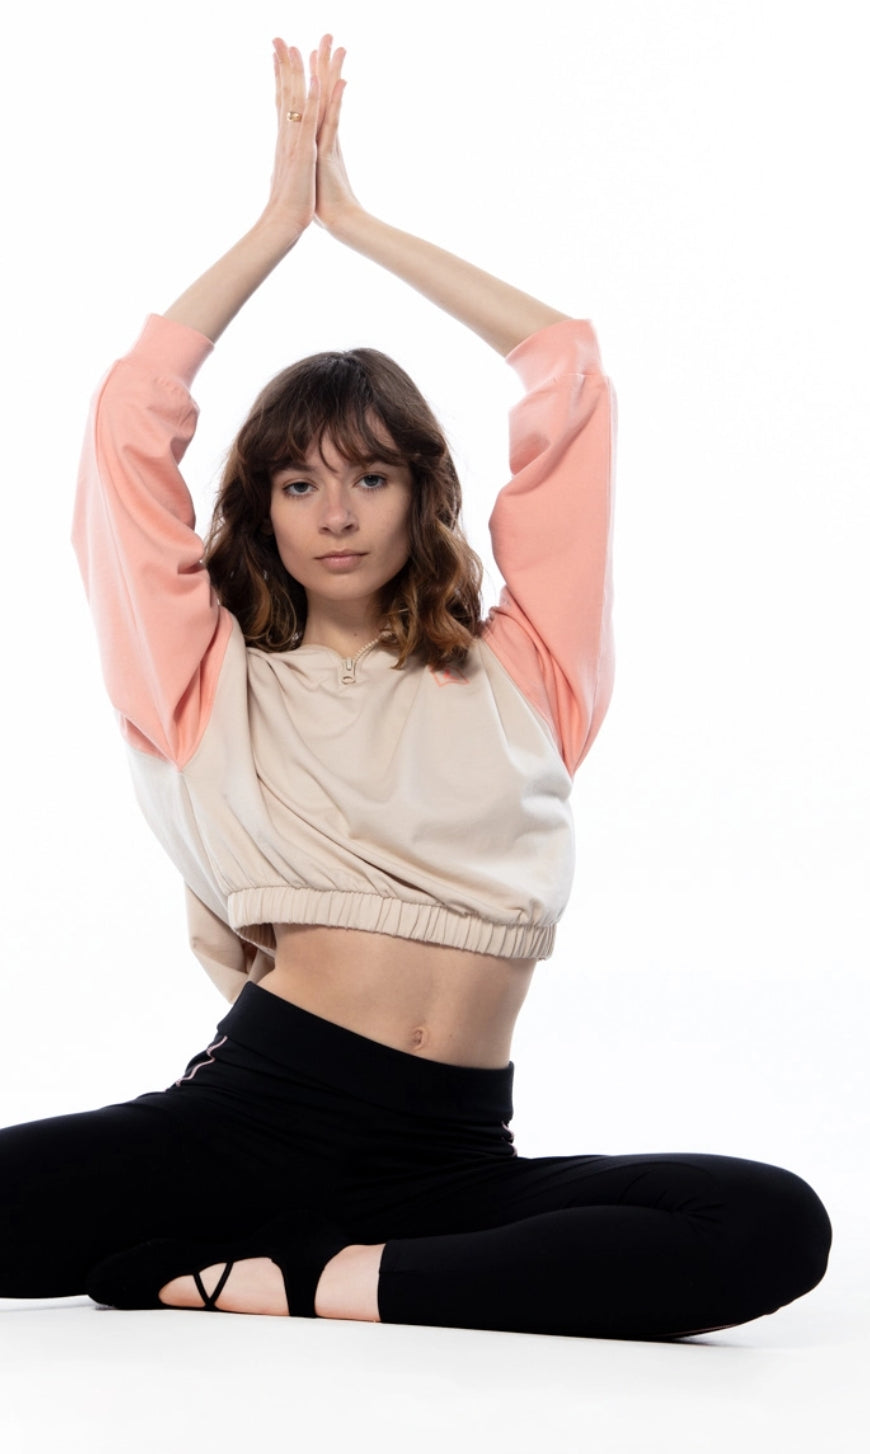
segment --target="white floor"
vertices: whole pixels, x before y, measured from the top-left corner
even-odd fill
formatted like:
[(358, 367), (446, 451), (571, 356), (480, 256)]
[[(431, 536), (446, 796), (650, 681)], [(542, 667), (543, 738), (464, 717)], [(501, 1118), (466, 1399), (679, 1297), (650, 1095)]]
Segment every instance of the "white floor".
[(844, 1229), (824, 1283), (808, 1297), (770, 1317), (738, 1329), (676, 1344), (641, 1344), (369, 1324), (159, 1312), (123, 1313), (97, 1308), (84, 1298), (37, 1304), (0, 1301), (0, 1447), (8, 1454), (91, 1451), (244, 1450), (270, 1447), (346, 1451), (496, 1451), (500, 1454), (569, 1451), (717, 1454), (750, 1451), (837, 1454), (866, 1448), (870, 1359), (870, 1298), (861, 1227)]

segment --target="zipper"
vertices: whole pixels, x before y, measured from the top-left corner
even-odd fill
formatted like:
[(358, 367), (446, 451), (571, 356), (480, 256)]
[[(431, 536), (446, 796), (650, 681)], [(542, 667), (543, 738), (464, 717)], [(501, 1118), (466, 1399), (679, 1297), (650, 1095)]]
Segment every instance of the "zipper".
[(342, 658), (341, 684), (354, 684), (356, 680), (356, 668), (359, 661), (380, 641), (380, 635), (368, 643), (353, 657)]

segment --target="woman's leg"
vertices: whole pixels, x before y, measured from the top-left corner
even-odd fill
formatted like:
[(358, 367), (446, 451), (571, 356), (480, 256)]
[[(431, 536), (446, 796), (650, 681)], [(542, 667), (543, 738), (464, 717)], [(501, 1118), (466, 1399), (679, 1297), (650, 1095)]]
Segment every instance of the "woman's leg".
[[(615, 1338), (670, 1338), (741, 1323), (771, 1312), (813, 1288), (825, 1272), (831, 1233), (825, 1208), (804, 1181), (785, 1170), (750, 1161), (707, 1155), (522, 1159), (490, 1173), (462, 1207), (440, 1208), (445, 1225), (465, 1216), (490, 1223), (473, 1231), (387, 1239), (380, 1263), (378, 1299), (381, 1321)], [(427, 1222), (439, 1216), (436, 1197), (426, 1212)]]
[(160, 1093), (90, 1112), (52, 1118), (0, 1130), (0, 1296), (30, 1298), (84, 1294), (90, 1267), (101, 1259), (152, 1237), (210, 1237), (236, 1226), (249, 1227), (271, 1214), (267, 1188), (262, 1190), (260, 1205), (252, 1178), (239, 1173), (236, 1157), (219, 1155), (221, 1113), (212, 1113), (217, 1126), (211, 1143), (206, 1133), (207, 1108), (198, 1111), (196, 1134), (191, 1116), (180, 1113), (171, 1093)]
[(0, 1132), (0, 1297), (54, 1297), (83, 1293), (90, 1264), (110, 1251), (154, 1235), (172, 1223), (173, 1213), (190, 1196), (191, 1149), (187, 1137), (149, 1106), (132, 1103), (10, 1127)]
[[(0, 1134), (0, 1232), (0, 1277), (0, 1295), (46, 1295), (82, 1291), (84, 1271), (122, 1249), (126, 1259), (116, 1271), (120, 1286), (137, 1272), (138, 1244), (159, 1237), (220, 1246), (220, 1258), (275, 1260), (250, 1234), (284, 1208), (315, 1206), (350, 1232), (347, 1245), (314, 1266), (313, 1248), (298, 1247), (316, 1308), (327, 1316), (370, 1316), (374, 1290), (382, 1321), (626, 1338), (668, 1338), (746, 1321), (787, 1303), (813, 1287), (825, 1272), (831, 1225), (814, 1191), (790, 1172), (751, 1161), (704, 1155), (519, 1158), (511, 1143), (510, 1067), (500, 1071), (448, 1066), (389, 1050), (248, 985), (219, 1028), (219, 1039), (179, 1083), (181, 1102), (209, 1123), (184, 1126), (191, 1139), (166, 1142), (162, 1126), (142, 1119), (167, 1097), (146, 1097), (83, 1120), (86, 1135), (62, 1123), (43, 1123), (51, 1144), (41, 1150), (32, 1126)], [(217, 1255), (190, 1263), (185, 1259), (154, 1282), (153, 1294), (173, 1279), (214, 1265)], [(296, 1233), (290, 1233), (286, 1260), (292, 1270)], [(119, 1111), (140, 1123), (108, 1124)], [(147, 1275), (155, 1262), (147, 1247), (142, 1252)], [(56, 1245), (67, 1230), (72, 1248)], [(17, 1180), (8, 1172), (17, 1155)]]
[[(611, 1338), (673, 1338), (738, 1324), (772, 1312), (815, 1286), (825, 1271), (831, 1228), (819, 1198), (801, 1179), (779, 1168), (744, 1160), (703, 1155), (518, 1159), (510, 1165), (487, 1166), (481, 1178), (463, 1176), (440, 1200), (434, 1187), (425, 1198), (425, 1213), (388, 1213), (385, 1226), (479, 1224), (475, 1230), (392, 1236), (385, 1243), (355, 1244), (341, 1250), (326, 1264), (317, 1287), (315, 1310), (323, 1317)], [(273, 1262), (253, 1259), (236, 1263), (218, 1303), (228, 1311), (287, 1313), (280, 1272)], [(184, 1276), (165, 1289), (165, 1301), (180, 1306), (202, 1306), (192, 1279)], [(208, 1292), (224, 1271), (218, 1264), (205, 1270), (202, 1282)]]
[[(192, 1060), (176, 1087), (90, 1112), (52, 1118), (0, 1130), (0, 1297), (55, 1297), (85, 1293), (93, 1266), (138, 1244), (162, 1238), (212, 1242), (248, 1232), (274, 1218), (276, 1206), (291, 1204), (299, 1186), (310, 1180), (308, 1163), (296, 1148), (264, 1134), (256, 1119), (259, 1093), (264, 1083), (267, 1102), (271, 1081), (251, 1073), (245, 1095), (235, 1096), (225, 1068), (217, 1064), (223, 1042), (219, 1039)], [(211, 1078), (207, 1094), (199, 1094), (205, 1078)]]

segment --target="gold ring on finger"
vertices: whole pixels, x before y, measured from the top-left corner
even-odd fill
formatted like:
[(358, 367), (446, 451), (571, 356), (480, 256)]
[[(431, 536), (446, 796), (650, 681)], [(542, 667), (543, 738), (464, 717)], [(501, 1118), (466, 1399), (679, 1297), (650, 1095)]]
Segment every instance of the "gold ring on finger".
[(291, 111), (287, 113), (287, 120), (291, 122), (302, 122), (302, 114), (296, 111)]

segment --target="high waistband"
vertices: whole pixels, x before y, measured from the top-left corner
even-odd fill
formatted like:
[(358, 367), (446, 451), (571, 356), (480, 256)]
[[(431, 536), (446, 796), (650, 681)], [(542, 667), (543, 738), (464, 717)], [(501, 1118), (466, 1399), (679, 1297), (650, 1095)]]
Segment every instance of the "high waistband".
[(280, 1065), (290, 1073), (299, 1073), (353, 1096), (390, 1109), (439, 1118), (473, 1122), (490, 1121), (508, 1126), (513, 1114), (512, 1095), (514, 1064), (496, 1069), (456, 1066), (415, 1056), (381, 1044), (313, 1014), (249, 982), (218, 1026), (219, 1033)]

